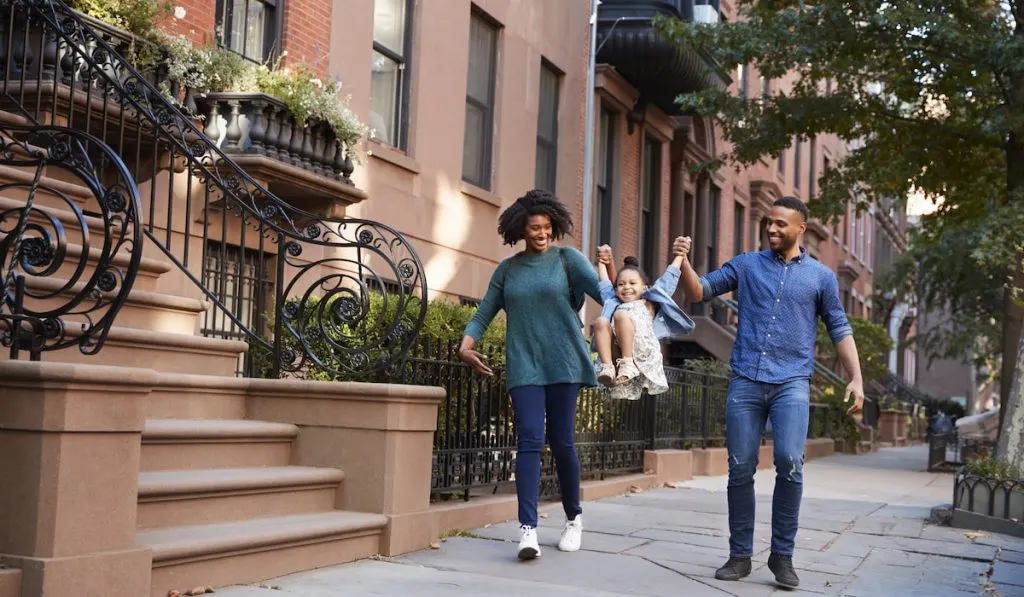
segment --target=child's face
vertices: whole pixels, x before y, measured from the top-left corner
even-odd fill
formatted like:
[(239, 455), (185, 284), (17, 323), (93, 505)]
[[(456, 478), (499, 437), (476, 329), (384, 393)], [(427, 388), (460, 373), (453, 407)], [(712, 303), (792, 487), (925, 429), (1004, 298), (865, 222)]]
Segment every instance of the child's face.
[(618, 274), (616, 281), (616, 292), (619, 299), (624, 303), (639, 300), (645, 289), (645, 284), (639, 273), (634, 270), (624, 270)]

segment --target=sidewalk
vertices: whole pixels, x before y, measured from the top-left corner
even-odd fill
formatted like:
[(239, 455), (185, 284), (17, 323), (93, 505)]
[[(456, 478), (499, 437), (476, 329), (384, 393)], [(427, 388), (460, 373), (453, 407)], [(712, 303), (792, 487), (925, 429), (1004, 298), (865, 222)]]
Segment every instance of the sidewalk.
[(926, 523), (931, 507), (952, 501), (952, 475), (922, 472), (928, 455), (923, 447), (887, 449), (863, 456), (837, 455), (805, 465), (805, 491), (795, 559), (802, 585), (798, 591), (776, 589), (766, 565), (770, 536), (770, 507), (774, 470), (759, 471), (756, 482), (758, 502), (754, 574), (740, 583), (715, 581), (713, 570), (728, 558), (725, 477), (699, 478), (672, 488), (584, 503), (585, 541), (580, 553), (564, 554), (555, 549), (563, 519), (559, 507), (548, 508), (540, 529), (543, 558), (523, 564), (515, 560), (516, 523), (510, 522), (472, 531), (444, 541), (440, 548), (386, 561), (365, 561), (330, 569), (307, 572), (263, 583), (264, 587), (233, 587), (217, 591), (223, 597), (357, 597), (373, 595), (423, 597), (447, 595), (501, 597), (587, 596), (762, 597), (773, 595), (829, 595), (851, 597), (961, 597), (968, 595), (1024, 597), (1024, 539), (967, 532)]

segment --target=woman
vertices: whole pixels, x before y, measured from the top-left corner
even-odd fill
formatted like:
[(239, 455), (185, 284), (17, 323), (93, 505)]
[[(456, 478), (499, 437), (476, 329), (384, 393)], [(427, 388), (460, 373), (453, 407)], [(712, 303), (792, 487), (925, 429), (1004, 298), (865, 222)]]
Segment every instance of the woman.
[(532, 190), (502, 212), (497, 229), (505, 244), (513, 246), (525, 239), (525, 250), (501, 262), (493, 274), (487, 292), (467, 328), (459, 351), (461, 359), (483, 375), (493, 375), (483, 356), (473, 349), (499, 310), (505, 310), (507, 322), (506, 338), (507, 384), (512, 400), (517, 438), (516, 482), (521, 530), (518, 557), (525, 561), (541, 556), (536, 534), (541, 452), (544, 444), (545, 414), (548, 422), (548, 437), (554, 455), (567, 521), (559, 545), (560, 551), (579, 551), (582, 533), (580, 498), (580, 466), (574, 443), (576, 400), (580, 387), (596, 385), (596, 377), (583, 336), (578, 311), (586, 294), (601, 302), (596, 271), (578, 250), (551, 246), (572, 230), (571, 217), (564, 205), (546, 190)]

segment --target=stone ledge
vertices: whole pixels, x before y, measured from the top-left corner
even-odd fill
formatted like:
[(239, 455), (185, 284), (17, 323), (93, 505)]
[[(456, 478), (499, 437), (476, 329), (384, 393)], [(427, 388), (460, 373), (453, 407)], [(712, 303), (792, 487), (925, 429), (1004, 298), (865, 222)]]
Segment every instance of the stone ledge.
[(141, 432), (144, 426), (144, 397), (149, 394), (157, 378), (153, 370), (122, 367), (41, 362), (7, 361), (0, 364), (0, 430), (63, 432)]

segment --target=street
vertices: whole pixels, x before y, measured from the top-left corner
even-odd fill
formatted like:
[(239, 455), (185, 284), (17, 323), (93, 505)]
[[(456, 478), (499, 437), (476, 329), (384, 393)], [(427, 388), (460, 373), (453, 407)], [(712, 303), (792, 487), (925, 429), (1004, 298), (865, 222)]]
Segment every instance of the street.
[(860, 456), (837, 455), (804, 465), (805, 490), (794, 562), (802, 582), (799, 591), (777, 589), (766, 566), (770, 537), (770, 507), (774, 470), (761, 470), (756, 479), (758, 502), (754, 574), (738, 583), (715, 581), (713, 571), (727, 559), (726, 477), (703, 477), (668, 488), (584, 503), (584, 549), (578, 553), (561, 553), (555, 548), (563, 521), (558, 505), (547, 506), (539, 531), (544, 556), (534, 562), (520, 563), (515, 558), (516, 523), (508, 522), (458, 534), (443, 541), (440, 548), (382, 561), (375, 560), (302, 573), (250, 587), (233, 587), (217, 591), (227, 597), (270, 597), (283, 594), (304, 597), (391, 595), (429, 596), (438, 595), (541, 597), (567, 595), (613, 596), (762, 597), (773, 595), (830, 595), (850, 597), (961, 597), (965, 595), (1024, 596), (1024, 540), (933, 525), (927, 521), (932, 507), (952, 501), (952, 475), (924, 472), (926, 449), (921, 446), (887, 449)]

